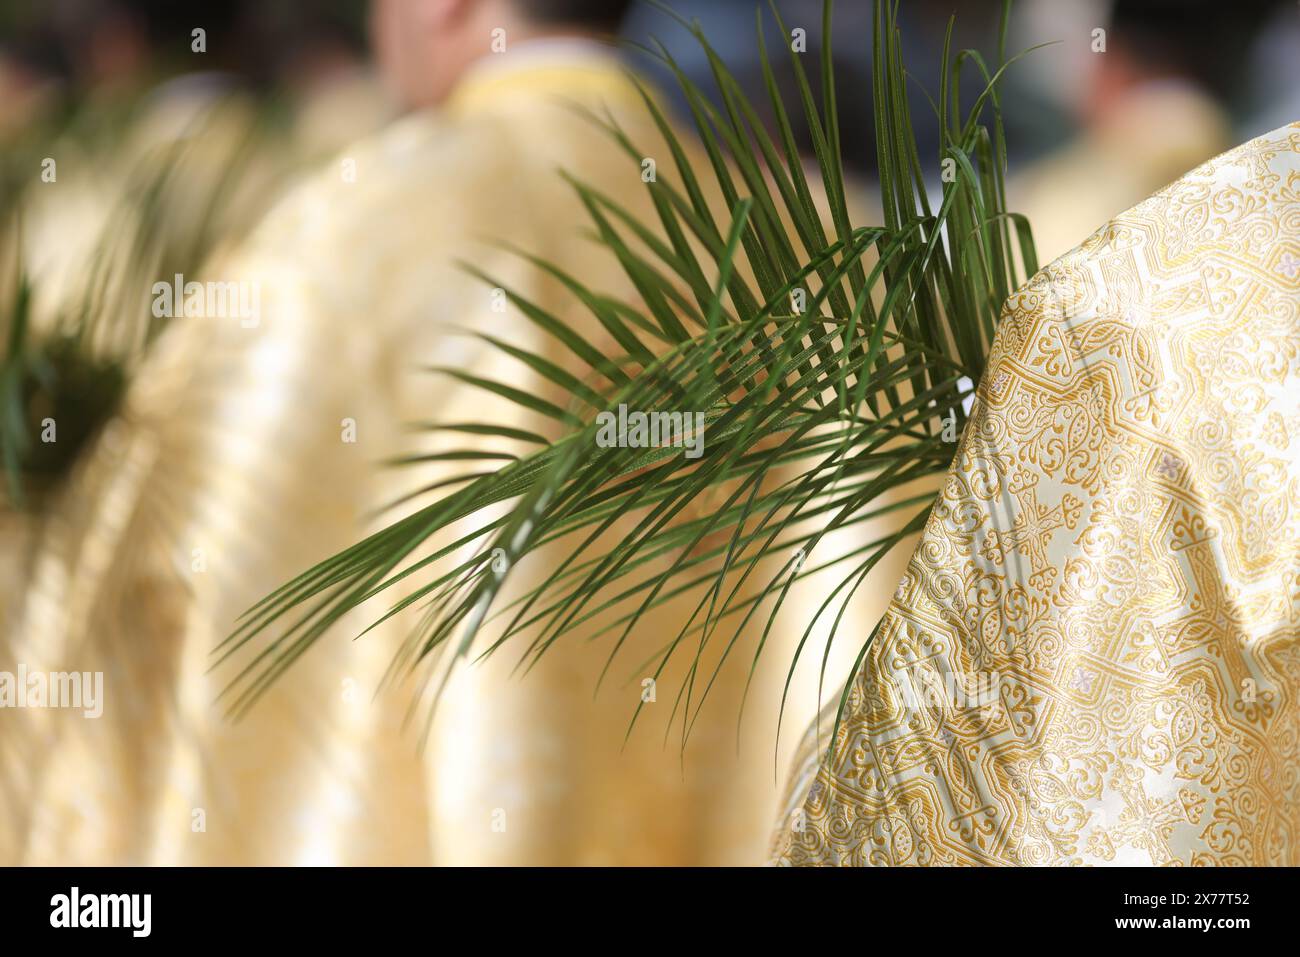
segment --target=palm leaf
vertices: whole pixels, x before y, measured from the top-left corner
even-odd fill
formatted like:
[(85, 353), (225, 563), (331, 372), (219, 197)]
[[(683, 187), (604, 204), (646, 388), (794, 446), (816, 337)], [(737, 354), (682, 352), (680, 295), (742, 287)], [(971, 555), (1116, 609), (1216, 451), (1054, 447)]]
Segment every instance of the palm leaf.
[[(924, 162), (917, 151), (900, 52), (897, 3), (874, 3), (873, 78), (883, 223), (854, 224), (847, 199), (830, 45), (832, 9), (827, 0), (817, 96), (796, 53), (792, 52), (798, 107), (811, 134), (821, 183), (809, 181), (792, 134), (791, 111), (773, 77), (760, 10), (757, 35), (775, 139), (698, 26), (679, 19), (702, 46), (717, 88), (709, 95), (690, 79), (664, 48), (646, 49), (672, 72), (682, 87), (706, 160), (699, 166), (647, 92), (644, 100), (674, 159), (677, 175), (647, 184), (658, 221), (654, 229), (577, 179), (571, 181), (591, 217), (597, 240), (615, 254), (643, 302), (629, 311), (542, 262), (612, 336), (621, 352), (601, 355), (532, 303), (518, 302), (527, 317), (566, 346), (580, 368), (568, 374), (499, 343), (572, 399), (565, 410), (509, 385), (451, 375), (551, 417), (565, 429), (559, 438), (490, 472), (471, 475), (452, 491), (290, 581), (250, 610), (222, 647), (222, 659), (251, 654), (226, 691), (233, 712), (246, 710), (304, 651), (360, 604), (401, 585), (407, 592), (380, 620), (421, 605), (425, 612), (397, 660), (412, 669), (447, 653), (443, 682), (457, 661), (522, 644), (519, 666), (527, 670), (561, 639), (578, 631), (607, 643), (605, 674), (619, 661), (639, 621), (665, 603), (694, 595), (694, 610), (642, 666), (657, 678), (680, 656), (689, 664), (672, 713), (685, 739), (725, 662), (747, 642), (751, 678), (793, 582), (835, 570), (842, 576), (817, 615), (835, 613), (821, 669), (845, 609), (872, 566), (927, 519), (931, 497), (889, 494), (948, 469), (956, 444), (943, 441), (936, 420), (946, 410), (961, 418), (961, 401), (982, 371), (1002, 301), (1036, 265), (1028, 224), (1004, 208), (1005, 146), (996, 91), (1006, 56), (991, 73), (973, 50), (944, 56), (936, 114), (941, 153)], [(705, 453), (696, 459), (679, 447), (629, 448), (598, 443), (600, 414), (622, 406), (647, 412), (698, 411), (704, 418)], [(818, 551), (829, 533), (902, 511), (897, 532), (842, 553)], [(521, 560), (557, 547), (541, 581), (508, 599), (502, 590)], [(982, 86), (970, 110), (960, 114), (959, 91), (963, 64), (975, 64)], [(632, 159), (643, 155), (610, 117), (591, 116)], [(816, 622), (808, 622), (788, 667), (786, 689)], [(477, 516), (476, 528), (443, 545), (452, 527)], [(926, 190), (947, 165), (936, 210)], [(714, 215), (710, 194), (724, 198), (730, 219)], [(453, 560), (469, 543), (479, 546), (472, 559)], [(817, 189), (831, 221), (818, 214)]]
[[(175, 211), (195, 186), (187, 171), (226, 104), (219, 102), (198, 115), (174, 142), (164, 143), (129, 169), (114, 208), (95, 240), (82, 287), (60, 290), (55, 314), (38, 323), (31, 314), (35, 289), (44, 279), (28, 275), (22, 260), (22, 190), (0, 205), (0, 239), (13, 243), (13, 264), (0, 277), (0, 467), (4, 473), (0, 507), (32, 508), (33, 493), (54, 489), (101, 427), (118, 410), (129, 381), (168, 321), (151, 314), (149, 290), (157, 279), (199, 270), (233, 223), (218, 223), (218, 213), (248, 169), (264, 131), (262, 122), (250, 123), (233, 145), (223, 147), (223, 162), (196, 216), (179, 216)], [(57, 422), (57, 442), (38, 442), (41, 420), (47, 416)], [(79, 127), (74, 121), (62, 132), (75, 142)], [(0, 180), (15, 176), (8, 164), (0, 163)], [(127, 129), (129, 117), (120, 116), (115, 125)]]

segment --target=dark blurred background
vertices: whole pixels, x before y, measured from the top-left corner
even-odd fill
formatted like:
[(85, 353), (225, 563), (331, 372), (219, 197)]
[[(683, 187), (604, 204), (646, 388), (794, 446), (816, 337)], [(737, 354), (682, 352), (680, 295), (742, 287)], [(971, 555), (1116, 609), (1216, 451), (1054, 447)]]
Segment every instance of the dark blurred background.
[[(1126, 89), (1152, 83), (1179, 84), (1202, 94), (1228, 117), (1238, 140), (1295, 118), (1300, 97), (1300, 9), (1285, 0), (1021, 0), (1015, 4), (1006, 47), (1011, 55), (1037, 44), (1058, 41), (1025, 57), (1007, 74), (1004, 101), (1013, 161), (1027, 165), (1088, 129)], [(0, 126), (12, 127), (36, 109), (71, 109), (108, 89), (134, 89), (194, 68), (190, 32), (197, 26), (206, 30), (205, 74), (268, 95), (299, 93), (365, 61), (367, 44), (365, 0), (43, 0), (0, 1)], [(953, 48), (975, 47), (994, 63), (1002, 2), (995, 0), (908, 0), (901, 8), (906, 60), (916, 72), (912, 108), (921, 135), (927, 134), (928, 93), (934, 95), (948, 18), (956, 13)], [(861, 175), (871, 176), (874, 153), (870, 87), (870, 0), (841, 0), (835, 6), (834, 35), (846, 153)], [(716, 48), (763, 101), (755, 38), (755, 0), (673, 0), (671, 5), (685, 18), (698, 19)], [(662, 42), (697, 81), (708, 83), (707, 63), (687, 33), (648, 2), (635, 9), (623, 32), (636, 43)], [(804, 28), (810, 55), (821, 45), (821, 0), (780, 0), (775, 4), (787, 26)], [(791, 76), (783, 41), (768, 17), (766, 35), (774, 66), (787, 82)], [(670, 91), (676, 86), (646, 58), (631, 54)], [(1096, 28), (1106, 29), (1105, 57), (1093, 51)]]
[[(96, 192), (109, 193), (159, 142), (196, 142), (197, 117), (205, 116), (204, 148), (192, 150), (206, 170), (186, 173), (191, 200), (220, 179), (236, 180), (243, 199), (222, 203), (224, 238), (233, 243), (295, 178), (389, 121), (397, 112), (370, 57), (366, 0), (41, 0), (0, 0), (0, 223), (31, 196), (26, 256), (33, 272), (55, 277), (86, 253), (70, 236), (95, 237), (114, 216), (105, 203), (39, 208), (46, 195), (32, 188), (32, 172), (58, 141), (61, 155), (104, 172)], [(1008, 199), (1012, 209), (1029, 216), (1043, 263), (1065, 252), (1110, 218), (1221, 151), (1300, 117), (1300, 4), (1280, 0), (1021, 0), (1013, 5), (1004, 43), (1008, 58), (1021, 54), (999, 85), (1009, 153)], [(818, 89), (823, 0), (775, 0), (784, 31), (760, 0), (670, 0), (679, 18), (696, 21), (760, 110), (766, 109), (755, 12), (763, 10), (763, 35), (781, 90), (793, 108), (798, 91), (791, 63), (789, 31), (803, 30), (805, 69)], [(910, 77), (910, 108), (923, 164), (937, 156), (936, 100), (945, 40), (953, 15), (952, 51), (973, 47), (995, 71), (1004, 4), (997, 0), (909, 0), (901, 5), (902, 48)], [(868, 0), (839, 0), (833, 9), (833, 43), (844, 156), (855, 183), (850, 198), (864, 222), (874, 219), (875, 144), (870, 79), (873, 4)], [(678, 85), (665, 68), (637, 47), (661, 45), (710, 95), (714, 89), (706, 56), (693, 36), (654, 0), (635, 5), (624, 26), (628, 60), (648, 74), (680, 111), (686, 109)], [(971, 58), (962, 72), (963, 103), (969, 106), (986, 82)], [(226, 129), (214, 129), (209, 108), (216, 102), (237, 104), (237, 117), (218, 117)], [(260, 139), (254, 163), (238, 143), (254, 135)], [(807, 130), (795, 130), (808, 150)]]

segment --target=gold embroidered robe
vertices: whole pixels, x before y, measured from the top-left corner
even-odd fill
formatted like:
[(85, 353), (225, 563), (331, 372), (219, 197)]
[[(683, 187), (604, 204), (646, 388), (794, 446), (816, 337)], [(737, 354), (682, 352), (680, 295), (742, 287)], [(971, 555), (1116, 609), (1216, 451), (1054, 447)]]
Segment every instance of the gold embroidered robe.
[(782, 864), (922, 865), (989, 864), (1300, 864), (1300, 264), (1300, 123), (1225, 152), (1116, 218), (1041, 272), (1009, 299), (959, 452), (877, 637), (855, 678), (845, 716), (832, 742), (827, 717), (808, 737), (777, 826), (773, 859)]

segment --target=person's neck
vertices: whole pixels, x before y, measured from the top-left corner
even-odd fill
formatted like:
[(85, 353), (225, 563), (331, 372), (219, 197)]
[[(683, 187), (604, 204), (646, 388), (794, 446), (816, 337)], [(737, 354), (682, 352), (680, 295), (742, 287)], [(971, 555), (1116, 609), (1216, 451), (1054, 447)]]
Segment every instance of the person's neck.
[(616, 55), (612, 39), (598, 34), (556, 30), (531, 32), (522, 37), (508, 36), (506, 48), (501, 51), (487, 51), (471, 62), (457, 84), (486, 75), (530, 67), (536, 64), (582, 61), (606, 62)]

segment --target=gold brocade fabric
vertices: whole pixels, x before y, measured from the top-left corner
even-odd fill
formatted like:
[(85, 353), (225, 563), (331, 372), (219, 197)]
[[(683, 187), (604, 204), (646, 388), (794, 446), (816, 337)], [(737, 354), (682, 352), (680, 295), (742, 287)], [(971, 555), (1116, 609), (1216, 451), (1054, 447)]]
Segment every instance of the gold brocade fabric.
[[(563, 54), (496, 61), (464, 83), (445, 112), (408, 117), (343, 154), (276, 205), (241, 251), (193, 280), (243, 282), (259, 291), (259, 316), (178, 319), (48, 524), (0, 668), (104, 670), (104, 717), (36, 710), (1, 712), (0, 862), (43, 864), (604, 864), (737, 863), (761, 860), (771, 808), (770, 738), (753, 734), (746, 758), (737, 757), (732, 723), (696, 732), (683, 759), (661, 737), (676, 685), (665, 684), (642, 728), (623, 750), (624, 732), (643, 690), (614, 680), (592, 701), (605, 650), (575, 631), (525, 678), (510, 674), (528, 641), (454, 675), (422, 752), (422, 711), (405, 727), (413, 682), (383, 686), (383, 678), (414, 617), (357, 636), (403, 595), (383, 595), (308, 651), (241, 721), (227, 719), (221, 692), (250, 654), (213, 670), (213, 650), (245, 610), (275, 587), (414, 507), (376, 517), (377, 508), (450, 476), (494, 468), (498, 460), (384, 467), (391, 457), (487, 448), (526, 452), (472, 434), (422, 431), (418, 424), (491, 424), (553, 434), (555, 427), (503, 398), (422, 369), (437, 365), (555, 400), (537, 374), (467, 329), (571, 368), (573, 357), (526, 319), (512, 300), (524, 296), (603, 348), (602, 330), (559, 282), (492, 238), (542, 256), (597, 291), (631, 302), (636, 296), (614, 256), (590, 240), (590, 219), (556, 168), (568, 170), (644, 222), (655, 221), (640, 162), (570, 104), (608, 114), (667, 176), (674, 164), (633, 84), (605, 54), (574, 56)], [(669, 605), (646, 618), (647, 644), (624, 663), (631, 668), (679, 627), (685, 613)], [(746, 676), (740, 671), (714, 689), (716, 715), (735, 715)], [(462, 270), (462, 259), (488, 274), (500, 289)]]
[(854, 680), (844, 718), (833, 743), (810, 732), (778, 829), (773, 858), (783, 864), (908, 865), (999, 864), (1300, 865), (1300, 124), (1292, 124), (1217, 157), (1108, 223), (1081, 245), (1041, 271), (1009, 300), (953, 467), (886, 617)]

